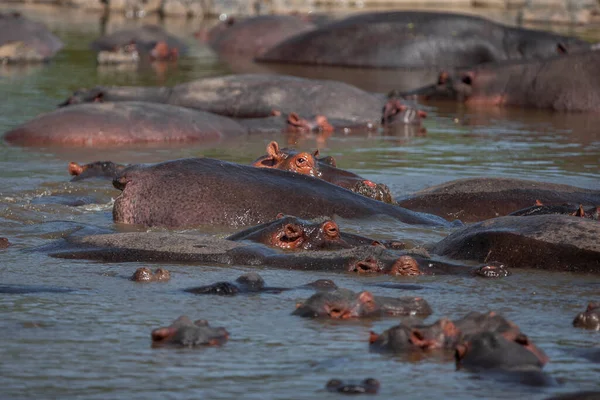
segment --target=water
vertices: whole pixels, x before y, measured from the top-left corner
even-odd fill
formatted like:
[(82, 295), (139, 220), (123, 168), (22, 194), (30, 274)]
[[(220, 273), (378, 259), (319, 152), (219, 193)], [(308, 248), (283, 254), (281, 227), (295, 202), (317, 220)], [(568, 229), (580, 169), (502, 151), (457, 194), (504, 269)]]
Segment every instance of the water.
[[(0, 294), (0, 380), (1, 398), (157, 398), (271, 399), (338, 398), (322, 390), (329, 378), (378, 378), (382, 385), (379, 397), (430, 398), (542, 398), (556, 393), (600, 388), (600, 366), (581, 358), (582, 349), (600, 346), (600, 334), (571, 327), (572, 317), (600, 294), (600, 279), (596, 276), (516, 270), (510, 278), (494, 281), (448, 276), (412, 278), (360, 277), (333, 273), (257, 269), (271, 286), (296, 286), (321, 278), (333, 279), (339, 286), (386, 295), (423, 296), (435, 310), (428, 323), (444, 316), (457, 319), (470, 311), (496, 310), (517, 323), (552, 360), (545, 369), (558, 383), (544, 388), (523, 386), (455, 370), (453, 362), (437, 357), (417, 359), (368, 353), (369, 330), (380, 332), (398, 323), (398, 319), (340, 322), (306, 320), (290, 315), (296, 303), (312, 294), (306, 290), (228, 298), (190, 295), (180, 289), (229, 279), (258, 268), (162, 264), (173, 273), (170, 283), (140, 285), (127, 280), (134, 270), (149, 263), (116, 264), (56, 259), (26, 249), (51, 242), (70, 228), (69, 222), (81, 222), (112, 228), (111, 205), (118, 192), (105, 182), (68, 183), (67, 163), (109, 159), (119, 162), (153, 162), (189, 156), (206, 156), (247, 163), (261, 154), (270, 140), (288, 143), (289, 138), (283, 137), (253, 137), (207, 146), (97, 150), (27, 149), (0, 144), (0, 235), (8, 237), (14, 246), (0, 253), (0, 282), (4, 285), (30, 285), (69, 289), (70, 293)], [(511, 110), (472, 112), (456, 105), (429, 105), (426, 136), (336, 136), (321, 142), (313, 137), (290, 143), (304, 150), (320, 148), (322, 154), (335, 156), (339, 166), (390, 186), (396, 196), (449, 180), (472, 176), (502, 176), (562, 183), (598, 189), (600, 145), (597, 117), (585, 115), (558, 115), (544, 112)], [(97, 85), (168, 85), (231, 71), (207, 50), (190, 40), (192, 55), (168, 71), (97, 69), (87, 46), (101, 31), (97, 16), (71, 12), (46, 10), (38, 15), (68, 44), (50, 65), (24, 70), (0, 69), (0, 132), (53, 108), (75, 89)], [(150, 330), (167, 325), (182, 314), (227, 328), (232, 337), (223, 347), (193, 350), (151, 349)], [(419, 243), (443, 238), (444, 232), (409, 228), (379, 219), (371, 221), (339, 221), (343, 229), (383, 238), (403, 238)], [(336, 75), (371, 90), (385, 91), (401, 85), (415, 86), (408, 78), (388, 72), (361, 76), (348, 71)], [(199, 22), (168, 21), (167, 28), (189, 38)], [(74, 197), (94, 198), (97, 203), (79, 207), (60, 204), (63, 199)], [(327, 77), (333, 70), (295, 67), (292, 73)], [(410, 290), (376, 287), (372, 284), (390, 281), (418, 285)], [(594, 31), (574, 32), (597, 41), (600, 36)], [(119, 21), (108, 25), (108, 31), (118, 28)]]

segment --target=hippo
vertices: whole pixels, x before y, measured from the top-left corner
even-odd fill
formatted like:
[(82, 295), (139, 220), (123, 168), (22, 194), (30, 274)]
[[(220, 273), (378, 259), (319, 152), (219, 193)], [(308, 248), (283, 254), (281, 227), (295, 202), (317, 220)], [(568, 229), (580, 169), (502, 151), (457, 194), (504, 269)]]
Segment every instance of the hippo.
[(413, 194), (398, 199), (398, 205), (412, 210), (431, 213), (450, 219), (460, 218), (464, 222), (469, 223), (506, 215), (530, 206), (538, 201), (546, 205), (557, 205), (565, 203), (588, 204), (600, 204), (600, 190), (585, 189), (573, 186), (510, 178), (497, 178), (478, 177), (454, 180), (421, 190)]
[(492, 219), (468, 226), (452, 233), (444, 239), (430, 247), (430, 251), (435, 254), (453, 259), (484, 261), (491, 259), (501, 261), (512, 267), (523, 268), (594, 273), (600, 273), (600, 224), (596, 221), (571, 216), (557, 215), (539, 215), (527, 217), (506, 216)]
[(0, 237), (0, 249), (5, 249), (12, 245), (8, 239), (4, 237)]
[(358, 293), (345, 289), (338, 289), (331, 292), (318, 292), (302, 303), (298, 303), (293, 314), (305, 318), (326, 318), (339, 319), (362, 318), (389, 316), (419, 316), (424, 317), (430, 315), (432, 311), (429, 305), (424, 299), (417, 297), (409, 297), (395, 298), (380, 296), (375, 296), (369, 292), (365, 291)]
[[(383, 95), (366, 92), (348, 84), (336, 81), (307, 79), (283, 75), (255, 74), (237, 74), (226, 76), (201, 79), (171, 87), (96, 87), (89, 90), (83, 89), (74, 92), (61, 106), (90, 102), (107, 102), (140, 101), (171, 104), (210, 112), (248, 122), (248, 127), (260, 131), (263, 125), (270, 124), (280, 131), (303, 131), (307, 129), (321, 131), (344, 128), (361, 130), (377, 128), (381, 124), (384, 107), (391, 102)], [(390, 118), (385, 118), (385, 124), (393, 124), (392, 120), (398, 124), (420, 126), (423, 113), (415, 112), (413, 108), (403, 104), (393, 103), (385, 109)], [(390, 108), (400, 108), (397, 113), (390, 112)]]
[(221, 57), (241, 56), (254, 58), (263, 54), (277, 44), (295, 35), (309, 31), (315, 28), (313, 24), (296, 16), (286, 15), (261, 15), (240, 20), (233, 18), (229, 18), (217, 25), (207, 32), (198, 32), (195, 36), (204, 41)]
[(536, 201), (535, 205), (510, 213), (509, 216), (523, 216), (542, 215), (553, 214), (568, 215), (596, 220), (599, 220), (600, 207), (596, 206), (587, 206), (571, 204), (566, 203), (561, 205), (544, 205), (540, 202)]
[(77, 231), (71, 235), (37, 249), (57, 258), (102, 260), (106, 262), (137, 262), (141, 261), (164, 262), (188, 262), (233, 265), (264, 266), (288, 269), (343, 272), (364, 275), (384, 274), (394, 276), (449, 275), (488, 278), (502, 278), (510, 275), (510, 271), (500, 263), (485, 263), (479, 266), (466, 266), (431, 257), (422, 249), (415, 249), (395, 251), (378, 246), (364, 245), (349, 249), (320, 251), (286, 252), (260, 244), (239, 242), (212, 237), (166, 232), (135, 232), (82, 235)]
[(9, 13), (4, 13), (0, 12), (0, 63), (21, 63), (44, 62), (54, 57), (57, 52), (62, 49), (64, 45), (62, 41), (48, 30), (43, 24), (32, 21), (15, 12)]
[(293, 216), (278, 215), (278, 219), (243, 230), (229, 236), (227, 240), (238, 241), (242, 240), (256, 242), (287, 250), (318, 250), (351, 248), (362, 245), (378, 245), (395, 249), (404, 247), (402, 243), (394, 241), (379, 241), (358, 235), (341, 232), (337, 224), (332, 219), (327, 219), (321, 222), (314, 222), (303, 220)]
[[(307, 176), (274, 169), (258, 168), (207, 158), (189, 158), (148, 165), (134, 165), (123, 170), (113, 181), (113, 185), (122, 192), (115, 201), (113, 209), (113, 218), (115, 222), (148, 226), (162, 226), (172, 228), (181, 228), (206, 224), (236, 227), (259, 224), (270, 221), (280, 213), (295, 215), (301, 218), (332, 217), (336, 215), (345, 218), (363, 218), (378, 215), (385, 215), (405, 223), (432, 226), (452, 226), (448, 222), (437, 216), (418, 213), (370, 199), (324, 181)], [(304, 193), (311, 196), (297, 196)]]
[(226, 329), (221, 327), (217, 328), (210, 327), (206, 320), (198, 320), (193, 322), (186, 316), (181, 316), (174, 321), (170, 326), (154, 329), (151, 334), (152, 342), (152, 347), (186, 347), (211, 346), (219, 346), (225, 343), (229, 339), (229, 334)]
[(379, 390), (380, 386), (379, 381), (373, 378), (368, 378), (360, 382), (351, 381), (345, 382), (341, 380), (337, 379), (332, 379), (328, 381), (325, 387), (327, 391), (339, 393), (352, 395), (359, 394), (377, 394)]
[(423, 100), (447, 99), (463, 103), (469, 107), (514, 107), (544, 109), (560, 112), (582, 112), (595, 113), (600, 112), (600, 81), (597, 76), (594, 66), (600, 62), (600, 52), (590, 51), (570, 55), (566, 57), (559, 56), (543, 60), (532, 60), (506, 63), (488, 64), (454, 72), (442, 71), (435, 84), (404, 93), (402, 97), (416, 97)]
[(156, 269), (153, 273), (149, 268), (142, 267), (137, 269), (132, 276), (130, 280), (137, 282), (142, 282), (146, 283), (151, 282), (166, 282), (170, 280), (170, 273), (168, 270), (161, 268)]
[(483, 313), (471, 312), (464, 317), (453, 322), (447, 318), (442, 318), (430, 325), (412, 324), (402, 323), (387, 330), (380, 334), (371, 331), (369, 341), (371, 351), (384, 352), (425, 351), (436, 350), (454, 350), (459, 343), (473, 335), (483, 332), (491, 332), (498, 333), (511, 340), (521, 333), (517, 326), (494, 312)]
[(333, 165), (325, 161), (321, 161), (313, 154), (286, 149), (280, 149), (277, 142), (273, 141), (266, 147), (267, 154), (258, 158), (252, 165), (256, 167), (273, 168), (294, 172), (311, 176), (322, 179), (328, 182), (374, 199), (388, 203), (395, 203), (390, 190), (386, 185), (373, 182), (351, 172), (340, 169)]
[(513, 340), (508, 339), (504, 336), (498, 333), (486, 331), (472, 335), (468, 340), (456, 346), (456, 350), (455, 357), (457, 369), (480, 370), (484, 369), (509, 370), (540, 370), (548, 361), (544, 353), (538, 349), (532, 347), (528, 339), (525, 335), (521, 335)]
[[(252, 272), (241, 275), (233, 282), (219, 282), (209, 285), (185, 289), (184, 291), (195, 294), (206, 294), (230, 296), (236, 295), (242, 293), (271, 293), (278, 294), (291, 288), (285, 288), (269, 287), (265, 286), (264, 279), (257, 273)], [(320, 279), (313, 282), (300, 286), (300, 288), (308, 288), (320, 291), (337, 290), (337, 286), (333, 281), (326, 279)]]
[(110, 161), (98, 161), (82, 165), (75, 162), (70, 162), (68, 166), (68, 171), (72, 177), (71, 182), (94, 178), (113, 180), (119, 172), (126, 168), (127, 166), (122, 164), (118, 164)]
[(573, 321), (573, 326), (576, 327), (595, 330), (600, 330), (600, 303), (590, 302), (587, 307), (586, 311), (582, 312), (577, 315)]
[(590, 43), (574, 38), (546, 32), (505, 26), (480, 17), (460, 14), (415, 11), (365, 13), (350, 17), (315, 30), (294, 36), (276, 46), (257, 58), (258, 62), (273, 62), (369, 68), (390, 68), (467, 67), (488, 62), (549, 57), (553, 55), (587, 50), (591, 48)]
[(215, 142), (227, 137), (241, 136), (247, 134), (247, 130), (233, 120), (217, 115), (170, 105), (139, 102), (124, 102), (120, 103), (83, 104), (46, 113), (10, 130), (3, 137), (8, 143), (24, 146), (54, 146), (91, 147), (105, 147), (127, 145), (156, 143)]
[(547, 398), (544, 400), (600, 400), (600, 391), (580, 391), (576, 392), (563, 394), (558, 395)]
[(91, 49), (98, 53), (97, 58), (98, 63), (102, 64), (130, 62), (136, 62), (144, 60), (154, 61), (156, 60), (161, 61), (177, 59), (179, 55), (187, 53), (187, 46), (183, 41), (169, 34), (159, 26), (151, 25), (145, 25), (138, 28), (121, 30), (94, 40), (90, 45)]

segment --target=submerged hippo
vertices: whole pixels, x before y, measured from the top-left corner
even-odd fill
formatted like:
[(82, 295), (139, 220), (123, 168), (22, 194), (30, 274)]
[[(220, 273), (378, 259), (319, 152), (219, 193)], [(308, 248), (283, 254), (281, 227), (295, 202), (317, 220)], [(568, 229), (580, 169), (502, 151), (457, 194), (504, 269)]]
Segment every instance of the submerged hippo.
[(262, 15), (241, 20), (230, 18), (217, 25), (207, 32), (199, 32), (196, 36), (201, 38), (220, 56), (240, 56), (253, 57), (260, 56), (277, 44), (295, 35), (309, 31), (315, 28), (313, 24), (296, 16), (284, 15)]
[(418, 213), (370, 199), (324, 181), (301, 175), (274, 169), (258, 168), (207, 158), (190, 158), (143, 166), (137, 165), (126, 168), (113, 181), (114, 186), (123, 191), (114, 203), (113, 218), (115, 222), (175, 228), (205, 224), (233, 226), (246, 226), (268, 222), (281, 213), (307, 218), (340, 216), (344, 218), (363, 218), (378, 215), (385, 215), (406, 223), (434, 226), (451, 226), (440, 217)]
[(170, 273), (168, 270), (161, 268), (156, 269), (153, 273), (149, 268), (142, 267), (137, 269), (130, 279), (136, 282), (166, 282), (170, 280)]
[(573, 326), (576, 327), (595, 330), (600, 330), (600, 303), (590, 302), (587, 307), (586, 311), (582, 312), (577, 315), (573, 321)]
[[(249, 122), (251, 127), (260, 130), (263, 125), (270, 124), (280, 130), (318, 130), (327, 131), (334, 128), (353, 127), (364, 129), (377, 127), (382, 121), (383, 110), (388, 101), (383, 95), (369, 93), (348, 84), (336, 81), (307, 79), (282, 75), (254, 74), (241, 74), (221, 77), (205, 78), (171, 87), (96, 87), (92, 89), (76, 91), (62, 106), (88, 102), (105, 102), (140, 101), (171, 104), (210, 112)], [(395, 114), (386, 107), (386, 113), (393, 121), (386, 118), (384, 123), (389, 124), (396, 120), (398, 124), (419, 125), (423, 114), (403, 104), (390, 104), (391, 109), (402, 108)]]
[(487, 107), (491, 106), (504, 107), (511, 106), (529, 108), (546, 109), (562, 112), (600, 112), (600, 82), (594, 66), (600, 63), (600, 51), (592, 51), (570, 55), (566, 57), (555, 57), (550, 59), (483, 65), (467, 70), (452, 73), (442, 72), (436, 84), (415, 90), (409, 93), (404, 93), (405, 96), (416, 96), (421, 99), (448, 99), (458, 101), (474, 107)]
[(430, 248), (432, 253), (454, 259), (483, 261), (490, 260), (500, 260), (509, 266), (519, 268), (534, 268), (538, 269), (595, 273), (600, 273), (600, 224), (596, 221), (571, 216), (557, 215), (541, 215), (526, 217), (517, 217), (511, 216), (495, 218), (465, 227), (454, 232)]
[(267, 146), (267, 154), (258, 158), (252, 165), (256, 167), (279, 169), (311, 176), (317, 178), (322, 179), (335, 185), (343, 187), (352, 191), (383, 202), (390, 203), (395, 203), (390, 190), (386, 185), (373, 182), (351, 172), (340, 169), (328, 162), (320, 160), (316, 157), (318, 151), (313, 154), (286, 149), (280, 149), (278, 143), (274, 141)]
[(169, 105), (138, 102), (121, 102), (123, 103), (83, 104), (57, 110), (39, 116), (7, 132), (3, 137), (8, 143), (25, 146), (50, 146), (55, 145), (84, 147), (126, 145), (154, 143), (213, 142), (224, 138), (247, 134), (247, 130), (231, 119), (208, 113)]
[(299, 316), (307, 318), (323, 318), (344, 319), (369, 317), (409, 315), (426, 317), (432, 313), (430, 306), (424, 299), (417, 297), (410, 297), (394, 298), (382, 296), (375, 296), (367, 291), (356, 293), (346, 289), (338, 289), (331, 292), (318, 292), (302, 303), (298, 303), (293, 314)]
[(51, 59), (64, 45), (62, 41), (48, 30), (43, 24), (29, 20), (18, 13), (4, 13), (0, 12), (0, 63), (15, 63), (42, 62)]
[(522, 334), (515, 324), (494, 312), (483, 313), (471, 312), (464, 317), (453, 322), (447, 318), (443, 318), (429, 325), (402, 323), (387, 330), (380, 334), (371, 331), (369, 342), (371, 351), (386, 352), (428, 351), (433, 350), (449, 350), (454, 351), (458, 344), (476, 334), (483, 332), (491, 332), (500, 334), (510, 341)]
[(152, 342), (152, 347), (163, 347), (167, 346), (184, 347), (209, 346), (218, 346), (223, 344), (228, 340), (229, 334), (226, 329), (221, 327), (217, 328), (211, 328), (206, 320), (198, 320), (193, 322), (186, 316), (181, 316), (173, 322), (170, 326), (154, 329), (151, 334)]
[(335, 392), (339, 393), (352, 395), (359, 394), (374, 394), (378, 393), (380, 386), (379, 381), (373, 378), (367, 378), (361, 382), (349, 381), (344, 381), (337, 379), (333, 379), (329, 380), (325, 387), (327, 391), (331, 392)]
[[(264, 280), (258, 273), (251, 272), (242, 275), (233, 282), (219, 282), (209, 285), (185, 289), (186, 292), (197, 294), (206, 294), (231, 296), (243, 293), (273, 293), (277, 294), (292, 288), (267, 287)], [(337, 290), (337, 286), (333, 281), (326, 279), (320, 279), (299, 287), (302, 288), (308, 288), (320, 291)]]
[(500, 216), (504, 216), (530, 206), (538, 200), (545, 205), (559, 205), (564, 203), (587, 204), (600, 204), (600, 190), (583, 189), (574, 186), (508, 178), (467, 178), (448, 182), (422, 190), (398, 200), (398, 205), (412, 210), (431, 213), (450, 219), (458, 218), (465, 222), (476, 222)]
[(402, 244), (398, 242), (377, 241), (363, 236), (341, 232), (337, 224), (331, 218), (321, 222), (314, 222), (303, 220), (293, 216), (278, 215), (278, 219), (246, 229), (227, 237), (228, 240), (239, 241), (252, 241), (287, 250), (319, 250), (352, 248), (363, 245), (376, 245), (393, 248), (403, 248)]
[(187, 52), (187, 47), (183, 41), (169, 34), (159, 26), (151, 25), (145, 25), (139, 28), (121, 30), (102, 37), (92, 42), (91, 49), (97, 52), (97, 61), (102, 64), (136, 62), (145, 60), (154, 61), (172, 60), (177, 59), (179, 55)]
[(537, 200), (534, 206), (533, 206), (522, 209), (509, 214), (511, 216), (523, 216), (542, 215), (553, 214), (568, 215), (596, 220), (599, 220), (600, 207), (594, 206), (589, 206), (585, 207), (582, 205), (569, 204), (555, 205), (544, 205)]
[(399, 11), (393, 12), (366, 13), (350, 17), (323, 27), (288, 39), (259, 57), (257, 61), (374, 68), (466, 67), (478, 64), (503, 60), (546, 57), (591, 48), (591, 44), (578, 39), (546, 32), (505, 26), (480, 17), (460, 14), (416, 11)]
[(70, 162), (68, 168), (69, 173), (73, 176), (71, 182), (94, 178), (107, 179), (113, 180), (118, 173), (128, 166), (108, 161), (97, 161), (87, 164), (81, 165), (75, 162)]
[(12, 245), (11, 244), (8, 239), (4, 237), (0, 237), (0, 249), (5, 249)]

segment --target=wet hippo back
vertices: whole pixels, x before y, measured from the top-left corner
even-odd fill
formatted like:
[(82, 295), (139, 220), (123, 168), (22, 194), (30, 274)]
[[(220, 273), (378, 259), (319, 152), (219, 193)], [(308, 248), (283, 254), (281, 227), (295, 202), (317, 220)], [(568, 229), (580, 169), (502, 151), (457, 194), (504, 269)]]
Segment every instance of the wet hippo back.
[(507, 215), (512, 212), (531, 206), (538, 200), (545, 204), (561, 204), (566, 202), (580, 204), (600, 204), (600, 191), (580, 188), (573, 186), (508, 178), (468, 178), (451, 181), (422, 190), (397, 201), (400, 206), (416, 211), (432, 213), (451, 220), (458, 218), (465, 222), (475, 222), (490, 218)]
[(138, 102), (121, 102), (119, 103), (103, 103), (83, 104), (59, 109), (39, 116), (30, 121), (7, 132), (4, 138), (9, 143), (27, 146), (53, 145), (74, 146), (108, 146), (158, 142), (176, 142), (217, 141), (224, 137), (246, 134), (246, 129), (230, 119), (208, 113), (162, 104)]
[(182, 227), (206, 224), (241, 226), (263, 223), (272, 220), (280, 213), (296, 215), (301, 218), (311, 218), (336, 215), (346, 218), (364, 218), (380, 214), (390, 216), (410, 224), (441, 225), (447, 224), (442, 218), (410, 211), (361, 196), (347, 190), (315, 178), (283, 171), (257, 168), (211, 159), (195, 159), (177, 160), (148, 166), (133, 166), (124, 170), (114, 181), (115, 186), (123, 189), (123, 193), (115, 200), (113, 215), (115, 222), (153, 226)]
[(258, 74), (247, 74), (203, 79), (175, 86), (169, 100), (171, 104), (203, 110), (236, 118), (254, 118), (273, 116), (273, 111), (278, 111), (284, 115), (294, 112), (305, 118), (323, 114), (330, 120), (342, 120), (378, 123), (381, 118), (381, 112), (384, 102), (381, 98), (345, 83), (325, 80), (315, 80), (286, 76), (278, 76)]

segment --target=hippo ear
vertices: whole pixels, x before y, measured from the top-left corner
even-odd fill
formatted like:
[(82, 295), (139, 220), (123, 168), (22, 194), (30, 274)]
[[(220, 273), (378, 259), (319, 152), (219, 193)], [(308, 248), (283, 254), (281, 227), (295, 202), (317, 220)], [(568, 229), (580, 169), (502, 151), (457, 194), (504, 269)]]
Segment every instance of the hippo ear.
[(320, 149), (316, 149), (313, 153), (313, 156), (315, 159), (320, 155), (319, 150)]
[(276, 219), (280, 219), (285, 217), (285, 214), (281, 212), (276, 215)]
[(95, 96), (94, 95), (93, 102), (103, 102), (104, 94), (103, 92), (98, 92)]
[(446, 84), (447, 83), (449, 79), (449, 75), (448, 72), (444, 71), (441, 71), (439, 75), (437, 84), (441, 86)]
[(560, 54), (568, 54), (568, 50), (566, 46), (562, 43), (558, 43), (556, 47), (557, 53)]
[(372, 344), (376, 342), (379, 339), (380, 335), (379, 335), (373, 331), (370, 331), (369, 334), (369, 343)]
[(585, 217), (585, 212), (583, 206), (584, 205), (580, 205), (578, 209), (573, 213), (571, 215), (578, 217)]
[(304, 303), (299, 302), (295, 304), (297, 305), (295, 306), (296, 308), (297, 309), (301, 308), (304, 304)]
[(277, 142), (275, 141), (271, 141), (266, 148), (267, 154), (275, 160), (277, 160), (281, 159), (281, 154), (279, 146)]
[(543, 203), (538, 199), (537, 198), (534, 204), (534, 206), (543, 206)]
[(75, 162), (70, 162), (68, 168), (70, 175), (77, 176), (81, 174), (84, 170), (84, 167), (80, 165)]
[(362, 291), (364, 292), (359, 293), (358, 298), (359, 302), (363, 304), (367, 303), (374, 302), (374, 297), (371, 292), (367, 291)]

